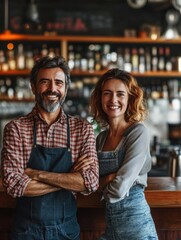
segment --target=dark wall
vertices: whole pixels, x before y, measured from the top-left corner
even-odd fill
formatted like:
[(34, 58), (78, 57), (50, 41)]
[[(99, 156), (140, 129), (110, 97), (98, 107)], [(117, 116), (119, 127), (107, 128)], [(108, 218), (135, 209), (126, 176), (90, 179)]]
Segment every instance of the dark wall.
[[(135, 9), (129, 7), (126, 0), (79, 0), (60, 0), (62, 1), (54, 0), (34, 0), (38, 8), (40, 28), (32, 30), (32, 33), (42, 33), (47, 30), (55, 31), (61, 34), (77, 34), (86, 35), (90, 34), (95, 35), (115, 35), (122, 36), (124, 28), (133, 28), (138, 30), (143, 23), (160, 25), (163, 33), (165, 26), (165, 14), (168, 9), (167, 5), (166, 6), (153, 6), (147, 3), (143, 8)], [(26, 14), (28, 5), (30, 1), (28, 0), (9, 0), (9, 29), (15, 32), (26, 32), (24, 25), (27, 20)], [(0, 0), (0, 32), (3, 32), (4, 28), (4, 2), (8, 0)]]

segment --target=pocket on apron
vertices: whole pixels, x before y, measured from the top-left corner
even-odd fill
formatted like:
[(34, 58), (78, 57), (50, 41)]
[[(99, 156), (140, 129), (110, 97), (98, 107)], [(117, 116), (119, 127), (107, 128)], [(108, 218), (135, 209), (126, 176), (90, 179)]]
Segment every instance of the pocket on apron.
[(76, 217), (74, 217), (69, 220), (65, 222), (60, 225), (60, 229), (61, 233), (65, 239), (77, 240), (80, 239), (80, 228)]

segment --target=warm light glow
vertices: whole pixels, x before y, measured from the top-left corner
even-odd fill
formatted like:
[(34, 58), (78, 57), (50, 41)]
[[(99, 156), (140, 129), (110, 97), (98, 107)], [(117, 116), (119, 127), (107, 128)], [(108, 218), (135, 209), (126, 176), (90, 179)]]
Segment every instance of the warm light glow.
[(156, 33), (152, 33), (151, 35), (151, 39), (154, 40), (155, 40), (159, 37), (158, 36)]
[(10, 50), (14, 49), (14, 44), (12, 43), (8, 43), (7, 45), (7, 49)]

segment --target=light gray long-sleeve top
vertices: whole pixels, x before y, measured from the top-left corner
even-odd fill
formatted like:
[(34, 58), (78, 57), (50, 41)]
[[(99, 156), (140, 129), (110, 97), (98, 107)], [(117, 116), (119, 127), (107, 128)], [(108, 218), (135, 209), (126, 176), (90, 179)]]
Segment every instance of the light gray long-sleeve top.
[[(109, 184), (105, 187), (103, 191), (103, 195), (106, 201), (113, 203), (122, 200), (124, 197), (129, 195), (129, 191), (132, 186), (136, 184), (139, 184), (146, 188), (147, 184), (147, 174), (151, 168), (150, 142), (150, 137), (147, 129), (143, 123), (136, 123), (128, 128), (125, 132), (123, 137), (118, 145), (119, 149), (118, 150), (118, 155), (121, 161), (121, 166), (118, 170), (115, 179)], [(109, 130), (105, 130), (98, 135), (97, 140), (97, 151), (101, 151), (104, 145), (105, 140)]]

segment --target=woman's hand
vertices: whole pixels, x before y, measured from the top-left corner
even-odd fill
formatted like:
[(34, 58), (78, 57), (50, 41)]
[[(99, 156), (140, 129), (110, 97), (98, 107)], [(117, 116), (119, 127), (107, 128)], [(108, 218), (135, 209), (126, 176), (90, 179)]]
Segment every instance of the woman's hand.
[(116, 178), (116, 173), (111, 173), (111, 174), (101, 177), (99, 183), (99, 187), (98, 191), (102, 191), (100, 190), (104, 189), (104, 187), (114, 180), (115, 176)]
[(74, 164), (72, 168), (72, 171), (75, 172), (85, 171), (89, 169), (90, 168), (93, 163), (94, 165), (94, 160), (89, 157), (88, 158), (86, 154), (84, 155), (83, 155), (80, 157), (79, 158)]

